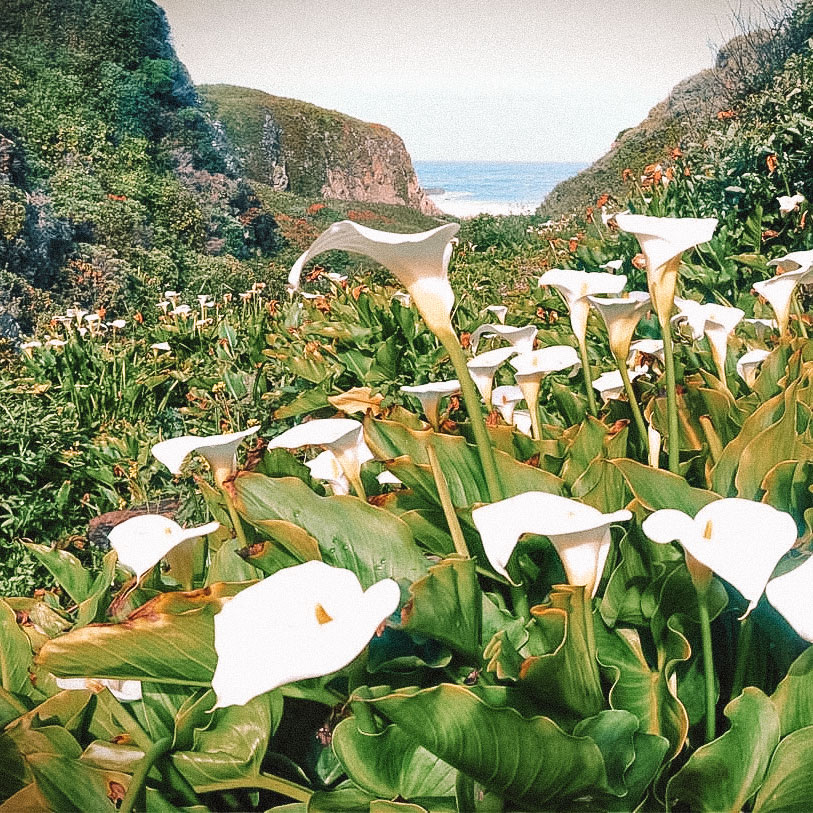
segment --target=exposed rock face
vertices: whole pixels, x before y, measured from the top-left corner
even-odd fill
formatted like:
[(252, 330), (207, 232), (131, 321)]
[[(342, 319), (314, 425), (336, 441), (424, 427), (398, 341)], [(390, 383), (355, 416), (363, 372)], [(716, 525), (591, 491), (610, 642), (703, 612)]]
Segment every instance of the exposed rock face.
[(200, 86), (199, 91), (225, 132), (242, 163), (245, 176), (280, 191), (289, 191), (299, 195), (410, 206), (426, 214), (440, 213), (419, 186), (410, 157), (401, 138), (384, 126), (368, 123), (303, 102), (274, 96), (256, 90), (226, 85)]

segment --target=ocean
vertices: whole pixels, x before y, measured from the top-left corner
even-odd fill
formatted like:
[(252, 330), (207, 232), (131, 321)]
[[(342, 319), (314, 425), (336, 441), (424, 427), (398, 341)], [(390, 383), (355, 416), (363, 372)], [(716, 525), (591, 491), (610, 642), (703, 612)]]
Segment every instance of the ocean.
[(532, 213), (552, 189), (561, 181), (573, 176), (589, 165), (581, 163), (439, 161), (413, 161), (419, 182), (428, 195), (443, 212), (459, 217), (470, 217), (481, 213), (496, 214), (523, 214)]

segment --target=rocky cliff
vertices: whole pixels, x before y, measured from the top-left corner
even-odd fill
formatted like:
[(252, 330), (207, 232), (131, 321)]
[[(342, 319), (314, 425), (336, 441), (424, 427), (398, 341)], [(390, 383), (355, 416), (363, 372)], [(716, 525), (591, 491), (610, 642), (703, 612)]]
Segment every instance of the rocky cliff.
[(584, 171), (554, 187), (540, 207), (539, 214), (546, 217), (555, 217), (583, 210), (606, 193), (622, 202), (630, 192), (624, 178), (639, 178), (647, 165), (661, 163), (665, 168), (670, 162), (670, 154), (687, 142), (701, 143), (711, 124), (736, 116), (737, 108), (748, 95), (762, 89), (789, 54), (805, 46), (807, 26), (793, 20), (779, 22), (772, 31), (760, 30), (733, 38), (719, 50), (714, 66), (686, 79), (675, 86), (667, 98), (652, 108), (643, 122), (619, 133), (608, 152)]
[(439, 213), (420, 187), (409, 155), (401, 138), (384, 126), (366, 122), (303, 102), (271, 95), (257, 90), (227, 85), (202, 85), (198, 90), (241, 161), (246, 177), (295, 194), (364, 202), (406, 205), (427, 214)]

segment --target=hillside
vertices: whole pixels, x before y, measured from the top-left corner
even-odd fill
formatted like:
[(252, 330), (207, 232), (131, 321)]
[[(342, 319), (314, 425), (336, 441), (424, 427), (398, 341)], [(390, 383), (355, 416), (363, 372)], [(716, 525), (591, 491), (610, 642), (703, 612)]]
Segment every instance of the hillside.
[(410, 206), (428, 214), (438, 214), (437, 209), (419, 186), (410, 157), (400, 137), (382, 125), (369, 123), (303, 102), (271, 95), (258, 90), (228, 85), (203, 85), (198, 88), (212, 115), (223, 128), (249, 179), (267, 184), (279, 191), (289, 191), (299, 195)]
[(787, 18), (774, 20), (770, 28), (737, 36), (720, 48), (713, 67), (686, 79), (675, 86), (667, 98), (652, 108), (642, 123), (620, 132), (607, 153), (582, 172), (556, 186), (545, 199), (538, 211), (541, 216), (553, 218), (585, 209), (606, 193), (622, 203), (630, 193), (629, 182), (640, 178), (648, 164), (660, 164), (665, 168), (671, 164), (676, 149), (682, 150), (691, 144), (700, 144), (714, 127), (736, 117), (748, 98), (768, 85), (790, 55), (804, 49), (811, 34), (810, 4), (802, 2)]

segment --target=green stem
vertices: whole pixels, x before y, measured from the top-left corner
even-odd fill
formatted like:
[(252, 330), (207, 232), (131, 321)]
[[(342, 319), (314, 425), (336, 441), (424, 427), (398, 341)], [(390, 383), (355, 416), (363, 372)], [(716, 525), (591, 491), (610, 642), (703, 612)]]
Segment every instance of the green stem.
[(711, 632), (711, 625), (708, 607), (708, 591), (704, 590), (697, 593), (702, 646), (705, 687), (705, 742), (710, 742), (716, 738), (716, 709), (715, 678)]
[(747, 664), (753, 631), (753, 625), (752, 618), (750, 615), (741, 620), (740, 629), (737, 645), (737, 650), (736, 663), (731, 693), (731, 699), (733, 699), (741, 694), (744, 687)]
[(670, 325), (668, 317), (660, 320), (664, 346), (664, 363), (666, 379), (667, 399), (667, 419), (668, 431), (667, 435), (668, 449), (668, 465), (669, 471), (675, 474), (679, 474), (679, 462), (680, 440), (677, 405), (677, 400), (675, 376), (675, 367)]
[(355, 477), (348, 477), (349, 480), (356, 494), (361, 500), (366, 502), (367, 498), (366, 491), (364, 487), (360, 476)]
[(221, 492), (224, 496), (230, 518), (232, 522), (235, 534), (241, 548), (247, 547), (247, 542), (241, 519), (233, 503), (231, 496), (226, 489), (221, 486)]
[(149, 772), (155, 762), (171, 748), (172, 742), (172, 737), (165, 737), (155, 742), (147, 751), (136, 767), (122, 803), (119, 809), (120, 813), (132, 813), (138, 796), (141, 794)]
[(799, 331), (801, 336), (806, 339), (808, 338), (807, 330), (802, 317), (803, 315), (802, 309), (798, 297), (798, 293), (794, 292), (792, 300), (792, 307), (798, 319)]
[(456, 553), (465, 558), (470, 558), (465, 540), (451, 497), (447, 481), (440, 465), (434, 445), (434, 434), (427, 441), (427, 453), (443, 511), (454, 545)]
[(615, 360), (622, 379), (629, 403), (641, 441), (643, 445), (646, 456), (648, 457), (649, 448), (647, 427), (642, 414), (640, 410), (624, 359), (616, 357)]
[(455, 792), (457, 813), (474, 813), (475, 809), (474, 788), (474, 781), (468, 775), (458, 770), (455, 783)]
[(205, 793), (237, 789), (263, 789), (272, 791), (297, 801), (307, 803), (313, 794), (311, 790), (288, 780), (266, 774), (257, 775), (222, 781), (197, 787), (197, 793)]
[(598, 411), (593, 384), (592, 376), (586, 344), (586, 342), (579, 342), (579, 351), (584, 378), (589, 411), (593, 417), (597, 417)]
[(479, 394), (469, 373), (464, 355), (454, 332), (450, 327), (449, 335), (443, 334), (438, 336), (448, 353), (460, 385), (462, 395), (467, 409), (485, 478), (491, 503), (504, 498), (495, 459), (494, 450), (487, 432), (481, 409)]

